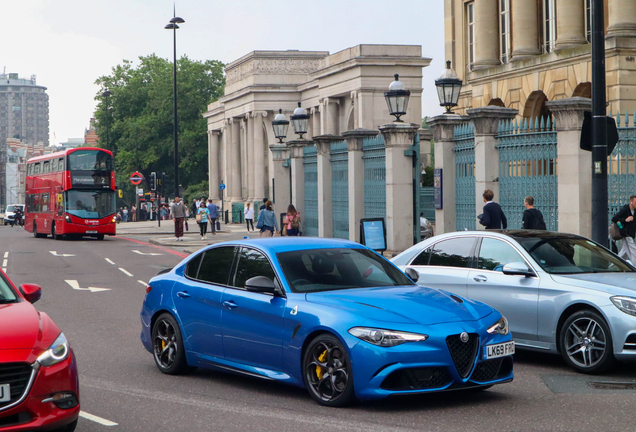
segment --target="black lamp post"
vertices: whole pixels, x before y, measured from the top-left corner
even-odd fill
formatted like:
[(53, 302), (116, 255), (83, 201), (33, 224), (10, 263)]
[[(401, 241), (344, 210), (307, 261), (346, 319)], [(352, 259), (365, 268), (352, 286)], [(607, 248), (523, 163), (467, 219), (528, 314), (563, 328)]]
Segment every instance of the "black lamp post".
[(176, 31), (179, 27), (178, 24), (186, 22), (182, 18), (174, 16), (164, 28), (173, 30), (173, 75), (174, 121), (173, 129), (174, 141), (174, 171), (175, 197), (179, 196), (179, 177), (178, 173), (179, 169), (178, 138), (178, 129), (177, 106), (177, 62), (176, 55)]
[(105, 90), (102, 94), (102, 96), (105, 100), (106, 104), (106, 147), (109, 151), (110, 150), (109, 145), (109, 134), (110, 112), (110, 97), (112, 94), (109, 90)]
[(446, 62), (447, 67), (443, 74), (434, 82), (437, 88), (440, 105), (446, 108), (445, 114), (452, 114), (451, 108), (458, 105), (458, 101), (462, 83), (455, 71), (451, 67), (451, 61)]
[(388, 91), (384, 92), (384, 94), (390, 114), (396, 117), (395, 122), (404, 122), (399, 118), (406, 113), (410, 96), (410, 91), (405, 89), (404, 84), (399, 79), (399, 75), (395, 73), (394, 78), (395, 79), (390, 85)]
[(279, 114), (277, 114), (275, 118), (272, 122), (272, 126), (275, 134), (275, 138), (279, 140), (279, 144), (283, 144), (283, 139), (285, 139), (287, 134), (287, 130), (289, 125), (289, 121), (287, 120), (285, 116), (282, 112), (282, 109), (279, 109)]
[(296, 134), (300, 136), (300, 139), (303, 139), (303, 134), (307, 133), (309, 117), (305, 109), (301, 107), (301, 103), (298, 101), (298, 106), (295, 110), (291, 118), (292, 125)]

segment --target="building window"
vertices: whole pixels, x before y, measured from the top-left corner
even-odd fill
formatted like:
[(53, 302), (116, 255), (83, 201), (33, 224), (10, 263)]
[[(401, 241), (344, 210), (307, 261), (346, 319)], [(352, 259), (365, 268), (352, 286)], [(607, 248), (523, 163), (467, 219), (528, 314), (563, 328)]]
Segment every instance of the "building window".
[(510, 39), (510, 0), (500, 0), (500, 59), (502, 63), (506, 63), (509, 61), (511, 48)]
[(544, 40), (543, 49), (544, 53), (549, 53), (553, 52), (555, 46), (556, 38), (556, 31), (555, 0), (543, 0), (543, 18), (544, 30), (543, 34)]
[(475, 60), (475, 37), (474, 14), (474, 2), (467, 4), (467, 39), (468, 47), (467, 45), (468, 55), (468, 59), (469, 69), (472, 70)]
[(591, 15), (591, 0), (584, 0), (585, 4), (585, 12), (586, 34), (586, 39), (588, 43), (591, 43), (592, 37)]

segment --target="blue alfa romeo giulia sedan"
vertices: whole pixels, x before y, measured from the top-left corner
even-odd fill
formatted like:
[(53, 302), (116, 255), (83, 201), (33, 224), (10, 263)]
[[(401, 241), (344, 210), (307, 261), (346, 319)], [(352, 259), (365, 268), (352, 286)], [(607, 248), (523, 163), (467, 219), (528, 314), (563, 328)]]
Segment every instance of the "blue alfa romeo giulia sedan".
[(442, 291), (419, 286), (390, 262), (368, 248), (352, 242), (329, 239), (284, 237), (220, 243), (193, 254), (170, 271), (158, 275), (150, 281), (141, 313), (141, 340), (162, 373), (170, 374), (184, 373), (196, 367), (213, 368), (304, 387), (318, 403), (329, 406), (342, 406), (356, 399), (378, 399), (391, 395), (462, 389), (482, 389), (512, 380), (514, 346), (505, 317), (487, 305)]

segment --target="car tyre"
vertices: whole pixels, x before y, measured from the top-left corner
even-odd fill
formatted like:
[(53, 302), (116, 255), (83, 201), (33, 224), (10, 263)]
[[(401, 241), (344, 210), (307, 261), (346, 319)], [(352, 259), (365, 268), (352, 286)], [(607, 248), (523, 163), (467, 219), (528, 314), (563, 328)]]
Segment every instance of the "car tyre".
[(76, 420), (69, 424), (61, 428), (57, 429), (56, 429), (52, 432), (71, 432), (75, 431), (78, 422), (77, 418)]
[(62, 235), (57, 234), (56, 226), (55, 223), (54, 223), (51, 228), (51, 238), (55, 240), (60, 240), (62, 239)]
[(104, 236), (105, 238), (104, 234), (99, 234), (96, 236), (97, 240), (104, 240)]
[(570, 315), (564, 323), (560, 331), (559, 344), (562, 356), (567, 364), (578, 372), (589, 374), (595, 374), (603, 372), (613, 365), (615, 361), (613, 353), (613, 343), (610, 330), (604, 318), (594, 310), (581, 310)]
[(182, 335), (178, 324), (173, 316), (168, 313), (164, 313), (157, 318), (153, 326), (152, 333), (152, 340), (155, 363), (161, 372), (170, 375), (177, 375), (187, 373), (194, 369), (188, 366), (184, 348)]
[(351, 362), (347, 351), (340, 339), (330, 334), (321, 334), (311, 341), (303, 356), (303, 378), (307, 389), (311, 397), (321, 405), (332, 407), (341, 407), (352, 403), (355, 399), (353, 378)]

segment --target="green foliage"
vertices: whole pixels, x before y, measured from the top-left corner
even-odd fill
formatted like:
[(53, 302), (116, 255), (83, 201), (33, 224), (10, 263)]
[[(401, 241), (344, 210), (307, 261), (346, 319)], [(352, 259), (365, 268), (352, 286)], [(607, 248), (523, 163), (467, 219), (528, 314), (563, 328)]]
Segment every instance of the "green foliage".
[[(116, 161), (117, 185), (123, 189), (125, 198), (134, 198), (134, 189), (127, 178), (135, 171), (140, 171), (148, 180), (151, 172), (164, 172), (174, 179), (173, 100), (173, 63), (153, 55), (139, 57), (139, 65), (135, 66), (132, 61), (124, 60), (122, 64), (113, 67), (110, 75), (100, 77), (95, 82), (103, 89), (108, 89), (112, 95), (108, 97), (103, 96), (101, 90), (97, 95), (98, 106), (95, 114), (100, 146), (114, 152)], [(208, 178), (207, 145), (207, 121), (202, 116), (208, 104), (218, 99), (223, 93), (225, 82), (223, 74), (223, 63), (213, 60), (203, 62), (191, 60), (185, 56), (177, 61), (178, 136), (179, 156), (179, 183), (186, 188), (191, 185), (197, 185)], [(174, 184), (164, 184), (164, 191), (174, 191)], [(143, 182), (140, 186), (148, 190), (148, 184)]]
[(185, 202), (191, 203), (197, 199), (205, 198), (207, 200), (209, 193), (209, 181), (205, 180), (200, 183), (189, 186), (184, 192), (184, 196), (183, 198)]
[(434, 166), (428, 166), (425, 168), (425, 172), (426, 173), (422, 174), (422, 186), (427, 187), (433, 187), (434, 185)]

